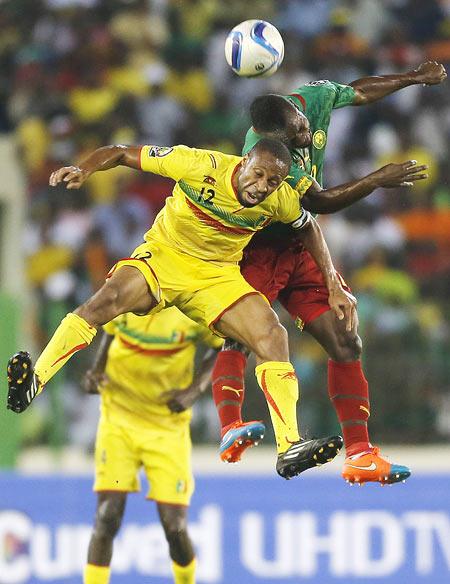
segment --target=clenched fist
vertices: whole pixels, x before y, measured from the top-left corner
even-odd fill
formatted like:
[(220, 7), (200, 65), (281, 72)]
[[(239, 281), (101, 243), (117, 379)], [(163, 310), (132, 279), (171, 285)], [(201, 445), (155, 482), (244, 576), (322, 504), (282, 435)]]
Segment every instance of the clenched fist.
[(443, 65), (435, 61), (428, 61), (423, 63), (411, 72), (411, 74), (417, 83), (421, 83), (425, 85), (432, 85), (439, 84), (447, 78), (447, 74), (445, 69)]

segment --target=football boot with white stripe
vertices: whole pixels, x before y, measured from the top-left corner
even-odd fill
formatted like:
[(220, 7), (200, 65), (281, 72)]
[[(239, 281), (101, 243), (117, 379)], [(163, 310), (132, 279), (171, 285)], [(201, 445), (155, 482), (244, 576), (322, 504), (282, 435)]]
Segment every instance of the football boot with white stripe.
[(289, 479), (311, 468), (322, 465), (333, 460), (342, 448), (343, 444), (343, 438), (339, 435), (330, 437), (306, 440), (302, 439), (292, 444), (287, 451), (279, 455), (276, 465), (276, 469), (278, 474), (285, 479)]
[(30, 404), (38, 392), (39, 388), (39, 383), (37, 377), (33, 371), (31, 358), (28, 352), (20, 351), (12, 356), (8, 361), (7, 370), (8, 387), (7, 408), (17, 413), (23, 412)]

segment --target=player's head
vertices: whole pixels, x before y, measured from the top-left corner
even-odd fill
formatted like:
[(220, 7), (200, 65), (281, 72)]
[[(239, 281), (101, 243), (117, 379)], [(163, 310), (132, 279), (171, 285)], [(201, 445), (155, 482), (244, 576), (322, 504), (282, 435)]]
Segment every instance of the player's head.
[(250, 107), (250, 112), (252, 124), (256, 132), (265, 136), (275, 138), (282, 141), (290, 148), (304, 148), (310, 146), (312, 138), (309, 122), (305, 115), (290, 101), (281, 95), (271, 94), (255, 97)]
[(244, 156), (241, 164), (240, 171), (237, 177), (237, 196), (242, 206), (247, 207), (252, 207), (258, 205), (274, 191), (275, 191), (288, 174), (292, 162), (292, 158), (288, 149), (283, 143), (278, 140), (263, 138)]

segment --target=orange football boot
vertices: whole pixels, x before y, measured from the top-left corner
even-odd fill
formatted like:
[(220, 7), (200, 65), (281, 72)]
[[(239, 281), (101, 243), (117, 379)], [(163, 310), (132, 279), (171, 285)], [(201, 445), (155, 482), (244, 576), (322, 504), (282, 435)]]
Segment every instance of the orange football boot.
[(251, 421), (249, 422), (235, 422), (227, 431), (222, 438), (220, 446), (220, 457), (222, 461), (230, 463), (238, 462), (245, 451), (250, 447), (257, 446), (259, 442), (264, 438), (265, 430), (264, 424), (260, 421)]
[(403, 482), (409, 477), (411, 473), (410, 469), (405, 466), (392, 464), (380, 455), (380, 448), (374, 447), (373, 449), (347, 457), (344, 464), (342, 475), (345, 480), (351, 484), (358, 484), (362, 485), (367, 482), (378, 482), (382, 485)]

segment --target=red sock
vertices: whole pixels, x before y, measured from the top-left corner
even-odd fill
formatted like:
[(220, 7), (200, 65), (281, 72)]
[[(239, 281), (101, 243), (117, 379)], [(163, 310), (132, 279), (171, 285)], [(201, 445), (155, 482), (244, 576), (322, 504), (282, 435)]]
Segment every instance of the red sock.
[(367, 421), (370, 415), (370, 406), (368, 388), (368, 383), (363, 373), (360, 361), (342, 363), (328, 360), (328, 392), (338, 417), (342, 430), (347, 457), (371, 448), (368, 434)]
[(242, 421), (241, 414), (241, 409), (244, 397), (244, 373), (247, 359), (245, 355), (239, 351), (233, 350), (226, 350), (219, 353), (214, 366), (212, 374), (212, 391), (221, 425), (221, 435), (223, 435), (233, 423)]

